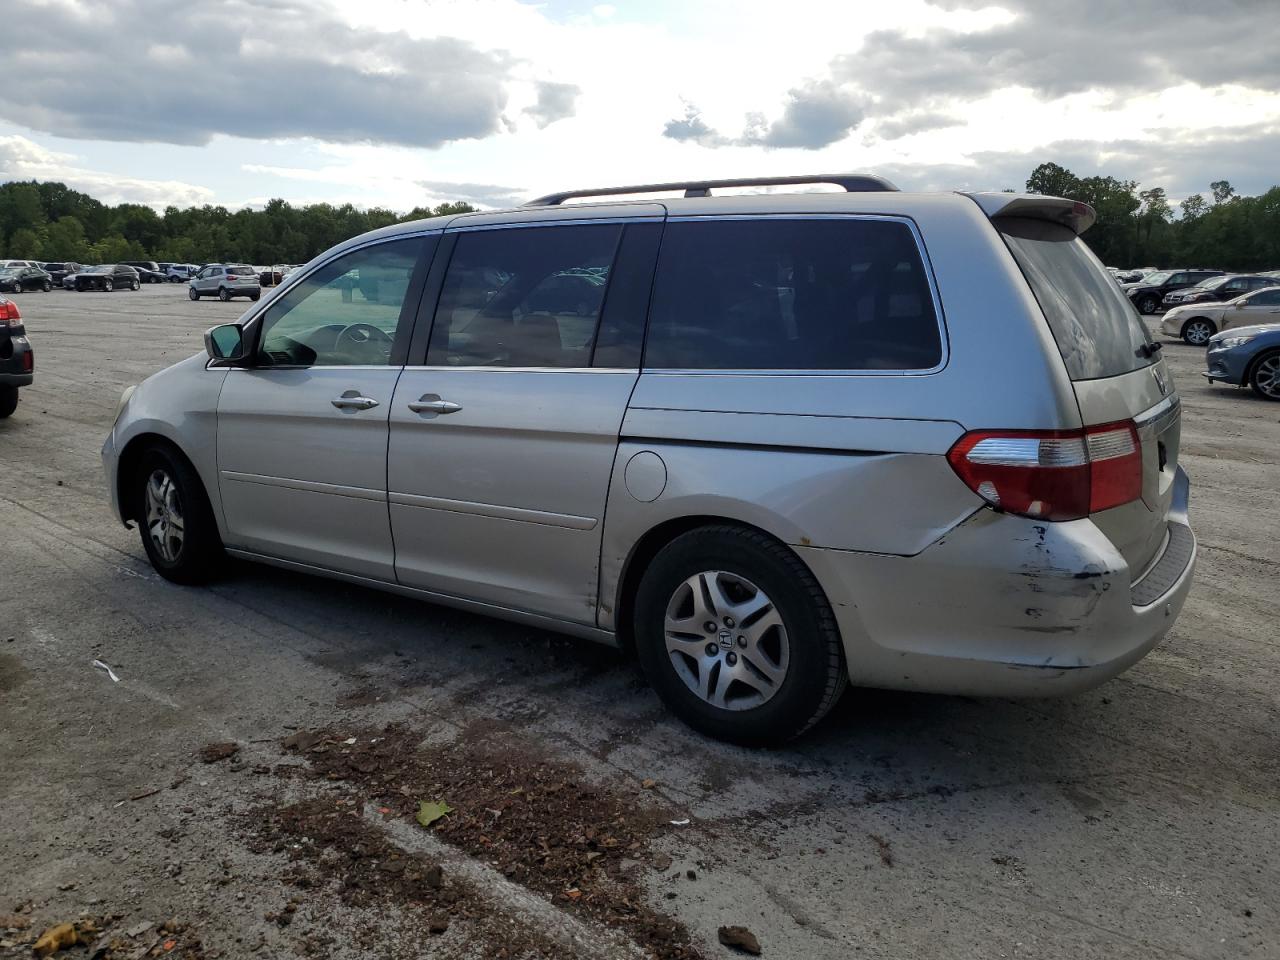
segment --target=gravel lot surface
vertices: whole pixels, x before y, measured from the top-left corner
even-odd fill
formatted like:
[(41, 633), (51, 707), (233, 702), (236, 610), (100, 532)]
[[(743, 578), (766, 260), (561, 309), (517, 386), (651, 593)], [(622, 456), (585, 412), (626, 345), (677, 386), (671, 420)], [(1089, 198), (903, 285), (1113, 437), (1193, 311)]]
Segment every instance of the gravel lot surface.
[[(1125, 675), (1082, 697), (1050, 701), (977, 700), (853, 690), (816, 734), (787, 750), (750, 752), (700, 738), (666, 715), (630, 664), (607, 649), (371, 591), (242, 564), (211, 589), (177, 588), (152, 574), (135, 533), (115, 524), (105, 503), (99, 452), (122, 388), (198, 350), (203, 329), (239, 316), (245, 303), (191, 302), (180, 285), (132, 292), (23, 294), (19, 300), (37, 355), (37, 380), (0, 432), (0, 936), (0, 955), (28, 956), (33, 937), (56, 923), (95, 917), (108, 957), (139, 956), (153, 942), (173, 956), (729, 957), (717, 928), (745, 926), (773, 958), (1280, 957), (1280, 406), (1200, 379), (1201, 350), (1165, 344), (1185, 406), (1182, 461), (1192, 478), (1192, 520), (1202, 546), (1197, 585), (1167, 641)], [(428, 829), (414, 822), (422, 800), (456, 808)]]

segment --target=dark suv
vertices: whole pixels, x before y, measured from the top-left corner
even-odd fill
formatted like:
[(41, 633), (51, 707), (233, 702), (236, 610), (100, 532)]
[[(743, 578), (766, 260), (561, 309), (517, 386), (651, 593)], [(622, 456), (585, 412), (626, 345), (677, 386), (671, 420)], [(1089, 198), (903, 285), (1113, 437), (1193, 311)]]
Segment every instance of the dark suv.
[(1195, 285), (1166, 294), (1162, 302), (1165, 309), (1192, 303), (1213, 302), (1224, 302), (1265, 287), (1277, 286), (1277, 279), (1259, 275), (1242, 275), (1229, 274), (1209, 278)]
[(1223, 274), (1221, 270), (1180, 270), (1176, 271), (1161, 271), (1146, 277), (1140, 282), (1127, 289), (1126, 293), (1141, 314), (1152, 314), (1158, 311), (1165, 295), (1173, 291), (1196, 285), (1202, 281)]
[(99, 290), (110, 292), (114, 289), (127, 289), (138, 290), (140, 286), (139, 272), (133, 267), (123, 264), (109, 264), (85, 268), (82, 272), (67, 277), (63, 286), (72, 285), (76, 291)]
[(0, 295), (0, 419), (8, 417), (17, 409), (19, 387), (30, 385), (33, 381), (34, 356), (26, 335), (17, 304)]

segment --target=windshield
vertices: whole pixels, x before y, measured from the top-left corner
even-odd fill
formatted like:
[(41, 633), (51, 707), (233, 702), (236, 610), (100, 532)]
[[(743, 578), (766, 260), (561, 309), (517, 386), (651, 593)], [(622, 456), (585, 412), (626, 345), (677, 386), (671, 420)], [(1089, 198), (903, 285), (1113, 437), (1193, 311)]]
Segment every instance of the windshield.
[(995, 221), (1042, 309), (1072, 380), (1089, 380), (1121, 375), (1151, 364), (1150, 337), (1124, 292), (1109, 277), (1083, 241), (1067, 228), (1047, 221), (1018, 218), (1001, 218)]
[(4, 268), (0, 268), (0, 276), (17, 276), (21, 271), (17, 268), (6, 267)]
[(109, 273), (113, 271), (113, 267), (109, 265), (103, 265), (99, 266), (94, 266), (89, 268), (84, 272), (97, 274), (102, 273)]
[(1166, 271), (1149, 274), (1143, 277), (1141, 282), (1144, 284), (1157, 285), (1162, 283), (1172, 275), (1171, 272)]
[(1216, 288), (1227, 282), (1229, 277), (1224, 275), (1207, 279), (1202, 281), (1195, 286), (1200, 289), (1211, 290)]

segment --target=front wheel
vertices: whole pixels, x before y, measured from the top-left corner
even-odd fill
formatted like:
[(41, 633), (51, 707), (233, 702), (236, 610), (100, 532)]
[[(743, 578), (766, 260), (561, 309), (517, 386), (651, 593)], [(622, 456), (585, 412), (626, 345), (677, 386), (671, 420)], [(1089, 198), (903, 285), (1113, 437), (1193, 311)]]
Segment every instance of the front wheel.
[(220, 287), (218, 291), (218, 296), (219, 300), (225, 302), (229, 301), (231, 297), (229, 291), (224, 287)]
[(1214, 324), (1205, 318), (1195, 318), (1187, 322), (1182, 329), (1182, 339), (1188, 344), (1194, 346), (1205, 346), (1216, 331)]
[(102, 288), (105, 292), (113, 292), (114, 286), (112, 279), (107, 279), (103, 281)]
[(0, 419), (6, 418), (10, 416), (15, 412), (18, 402), (18, 389), (16, 386), (6, 385), (0, 387)]
[(1153, 296), (1148, 295), (1140, 298), (1138, 302), (1138, 308), (1140, 313), (1145, 314), (1152, 314), (1156, 312), (1160, 302)]
[(142, 543), (152, 565), (160, 575), (175, 583), (194, 584), (206, 582), (213, 577), (222, 555), (222, 547), (210, 505), (199, 477), (185, 459), (165, 448), (155, 447), (144, 454), (134, 479), (135, 517), (138, 521)]
[(131, 280), (130, 289), (137, 292), (140, 288), (140, 281), (136, 279), (132, 281)]
[(1274, 351), (1259, 358), (1252, 369), (1249, 380), (1250, 385), (1256, 394), (1265, 399), (1276, 401), (1280, 401), (1280, 351)]
[(49, 280), (45, 280), (42, 285), (42, 291), (47, 293), (52, 291), (52, 284)]
[(190, 300), (194, 301), (199, 299), (200, 295), (194, 287), (189, 287), (188, 294)]
[(645, 570), (635, 597), (633, 623), (637, 654), (646, 677), (669, 708), (691, 726), (715, 738), (743, 744), (776, 744), (792, 739), (816, 724), (835, 704), (848, 682), (838, 627), (826, 597), (807, 566), (787, 547), (759, 532), (725, 525), (690, 530), (663, 549)]

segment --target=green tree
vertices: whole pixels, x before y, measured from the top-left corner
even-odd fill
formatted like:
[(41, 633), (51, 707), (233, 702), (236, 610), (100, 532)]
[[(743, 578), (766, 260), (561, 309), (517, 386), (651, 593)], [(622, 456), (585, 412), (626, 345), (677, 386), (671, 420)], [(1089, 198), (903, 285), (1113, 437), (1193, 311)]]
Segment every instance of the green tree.
[(1052, 162), (1039, 164), (1025, 182), (1028, 192), (1044, 195), (1074, 198), (1079, 191), (1080, 181), (1072, 172)]
[(65, 215), (60, 217), (47, 228), (42, 254), (44, 260), (81, 262), (88, 258), (88, 244), (84, 226), (78, 218), (72, 215)]
[(1227, 201), (1235, 195), (1235, 190), (1227, 180), (1214, 181), (1210, 184), (1215, 204), (1219, 204)]
[(20, 227), (11, 234), (7, 245), (8, 257), (18, 259), (35, 259), (40, 256), (43, 246), (43, 242), (40, 233), (28, 227)]
[(1201, 194), (1195, 194), (1184, 199), (1180, 205), (1183, 223), (1187, 223), (1205, 214), (1208, 210), (1208, 206), (1204, 198)]

